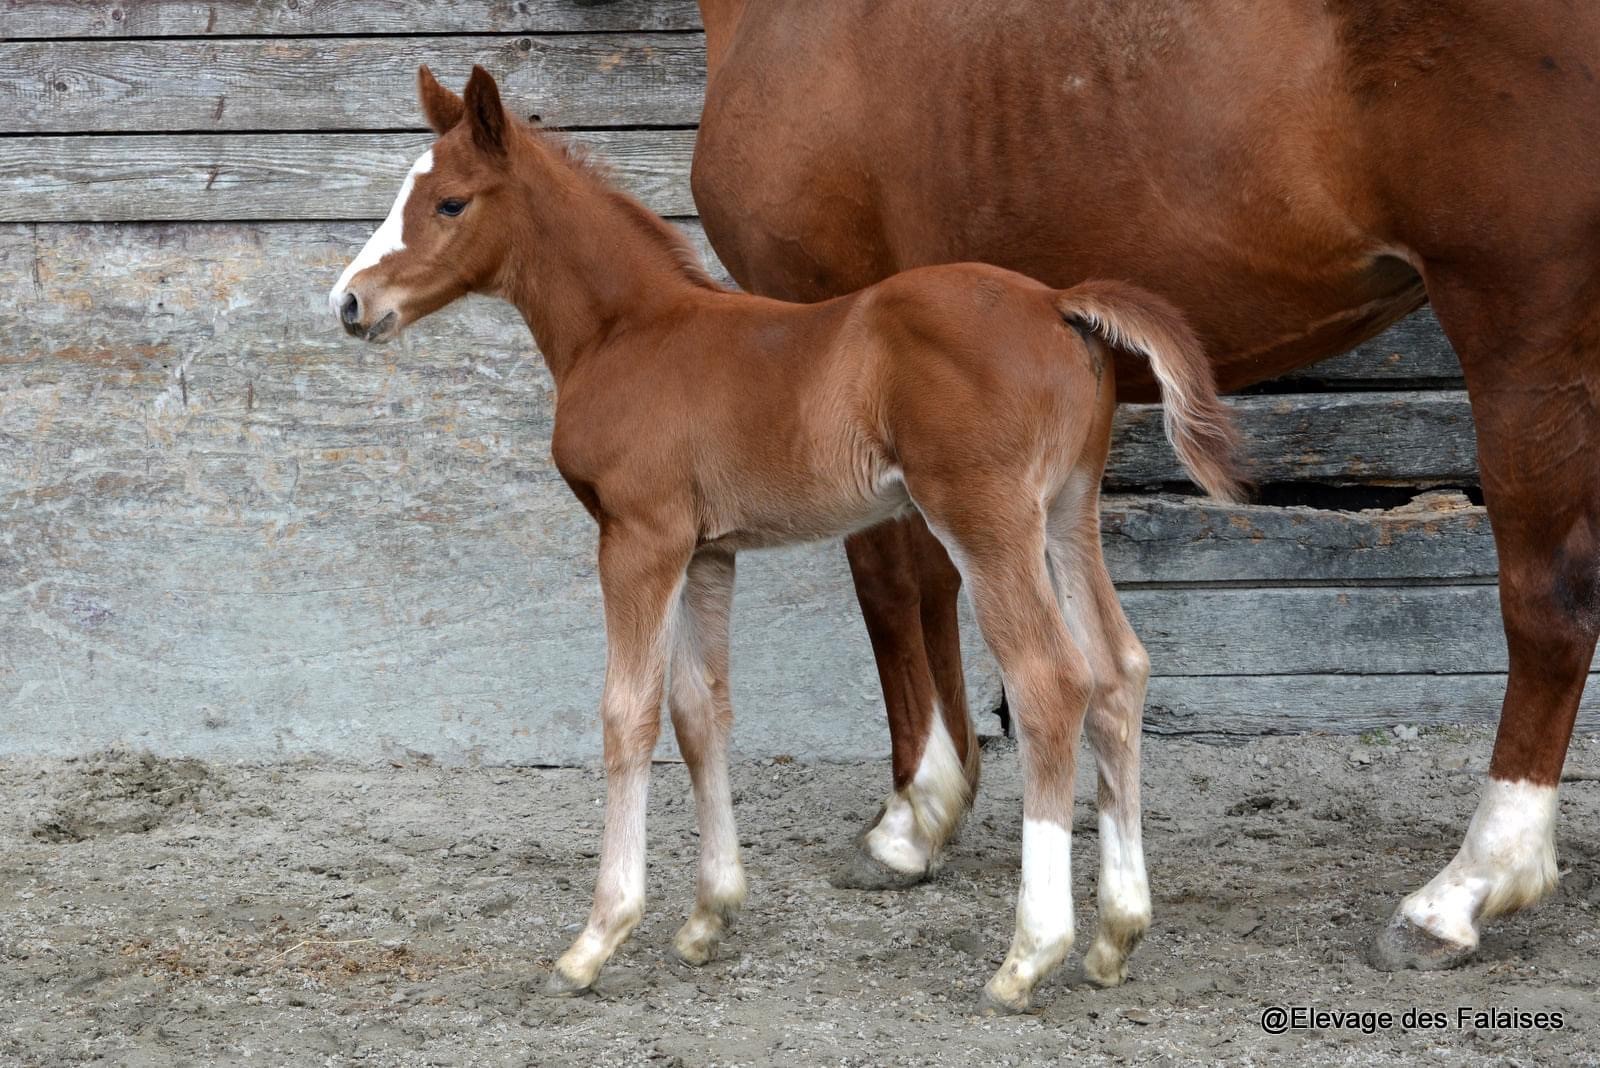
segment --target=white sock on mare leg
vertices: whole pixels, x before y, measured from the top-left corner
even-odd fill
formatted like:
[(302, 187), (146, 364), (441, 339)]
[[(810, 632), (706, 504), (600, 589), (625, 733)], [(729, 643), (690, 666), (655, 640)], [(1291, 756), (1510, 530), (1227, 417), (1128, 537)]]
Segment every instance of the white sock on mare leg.
[(1553, 836), (1558, 804), (1557, 788), (1520, 781), (1488, 780), (1458, 853), (1431, 882), (1405, 899), (1400, 912), (1410, 922), (1438, 938), (1464, 948), (1477, 947), (1478, 920), (1514, 910), (1541, 899), (1558, 881)]
[(969, 791), (965, 771), (945, 723), (942, 708), (936, 700), (932, 710), (932, 723), (918, 767), (909, 786), (890, 795), (880, 822), (867, 834), (866, 845), (872, 856), (893, 870), (909, 874), (927, 872), (964, 812)]

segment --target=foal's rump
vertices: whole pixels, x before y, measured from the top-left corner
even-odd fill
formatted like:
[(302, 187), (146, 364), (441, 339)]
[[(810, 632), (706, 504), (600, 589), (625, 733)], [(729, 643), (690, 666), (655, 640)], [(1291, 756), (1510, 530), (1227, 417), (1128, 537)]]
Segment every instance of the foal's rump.
[[(1219, 401), (1211, 368), (1198, 338), (1175, 306), (1145, 289), (1118, 281), (1091, 281), (1058, 291), (1020, 274), (983, 264), (957, 264), (906, 271), (860, 294), (869, 309), (871, 335), (889, 355), (891, 395), (901, 459), (915, 463), (913, 438), (938, 450), (942, 460), (981, 466), (995, 462), (994, 449), (1025, 462), (1027, 456), (1076, 455), (1089, 435), (1107, 434), (1114, 386), (1112, 350), (1148, 362), (1163, 394), (1165, 431), (1182, 465), (1202, 487), (1218, 499), (1239, 500), (1243, 494), (1238, 455), (1239, 436), (1228, 408)], [(934, 459), (923, 452), (919, 468)], [(1094, 459), (1103, 459), (1103, 437)]]

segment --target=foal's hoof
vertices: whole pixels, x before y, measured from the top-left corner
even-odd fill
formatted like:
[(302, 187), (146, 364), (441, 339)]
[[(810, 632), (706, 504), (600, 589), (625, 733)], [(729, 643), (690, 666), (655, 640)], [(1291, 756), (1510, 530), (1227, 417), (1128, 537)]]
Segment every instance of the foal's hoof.
[(589, 993), (592, 989), (592, 982), (583, 982), (567, 975), (557, 966), (551, 972), (543, 988), (545, 995), (550, 997), (565, 998), (577, 997)]
[(1109, 946), (1105, 942), (1097, 941), (1085, 956), (1083, 962), (1083, 974), (1085, 979), (1101, 988), (1110, 988), (1124, 984), (1128, 977), (1128, 957), (1126, 952)]
[(1427, 970), (1440, 970), (1454, 967), (1466, 962), (1476, 953), (1476, 945), (1465, 946), (1440, 938), (1414, 923), (1397, 910), (1385, 928), (1381, 930), (1371, 944), (1368, 955), (1370, 964), (1379, 970), (1396, 971), (1408, 969)]
[(858, 847), (849, 860), (830, 877), (830, 882), (835, 888), (866, 890), (899, 890), (911, 888), (926, 880), (931, 873), (928, 869), (912, 872), (904, 872), (891, 867), (871, 855), (863, 845)]
[(978, 1011), (980, 1015), (988, 1017), (1026, 1014), (1032, 1010), (1031, 998), (1029, 994), (1024, 992), (1014, 997), (996, 995), (987, 985), (980, 993), (978, 1000)]
[(721, 944), (714, 940), (699, 941), (675, 940), (669, 950), (673, 958), (684, 965), (698, 968), (706, 965), (718, 957)]

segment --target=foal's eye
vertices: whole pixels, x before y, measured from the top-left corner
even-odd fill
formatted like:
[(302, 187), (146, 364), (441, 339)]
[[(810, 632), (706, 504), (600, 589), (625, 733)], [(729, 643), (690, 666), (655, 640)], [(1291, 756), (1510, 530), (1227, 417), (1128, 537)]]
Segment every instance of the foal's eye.
[(458, 199), (445, 199), (440, 202), (437, 209), (439, 214), (449, 217), (459, 216), (464, 210), (466, 206), (466, 201)]

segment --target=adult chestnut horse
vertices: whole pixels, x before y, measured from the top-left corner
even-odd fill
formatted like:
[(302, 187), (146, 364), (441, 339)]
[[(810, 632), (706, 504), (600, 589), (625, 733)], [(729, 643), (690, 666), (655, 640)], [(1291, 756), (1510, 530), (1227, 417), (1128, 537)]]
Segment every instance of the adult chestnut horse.
[[(735, 278), (753, 292), (807, 302), (854, 290), (910, 266), (964, 260), (990, 261), (1063, 287), (1089, 277), (1127, 278), (1175, 300), (1207, 344), (1221, 388), (1237, 389), (1346, 350), (1430, 301), (1463, 366), (1477, 428), (1480, 474), (1497, 545), (1510, 674), (1488, 782), (1459, 852), (1435, 879), (1402, 902), (1372, 954), (1383, 967), (1452, 965), (1473, 952), (1481, 920), (1538, 901), (1556, 882), (1553, 837), (1557, 785), (1600, 622), (1600, 5), (1522, 0), (1124, 0), (1006, 0), (980, 5), (938, 0), (701, 0), (709, 57), (709, 85), (692, 178), (710, 242)], [(938, 860), (948, 821), (927, 818), (968, 800), (947, 769), (977, 767), (959, 660), (956, 570), (916, 518), (853, 536), (846, 546), (883, 684), (893, 745), (893, 792), (842, 882), (875, 885), (914, 883)], [(1122, 400), (1154, 400), (1149, 371), (1132, 361), (1117, 369)]]

